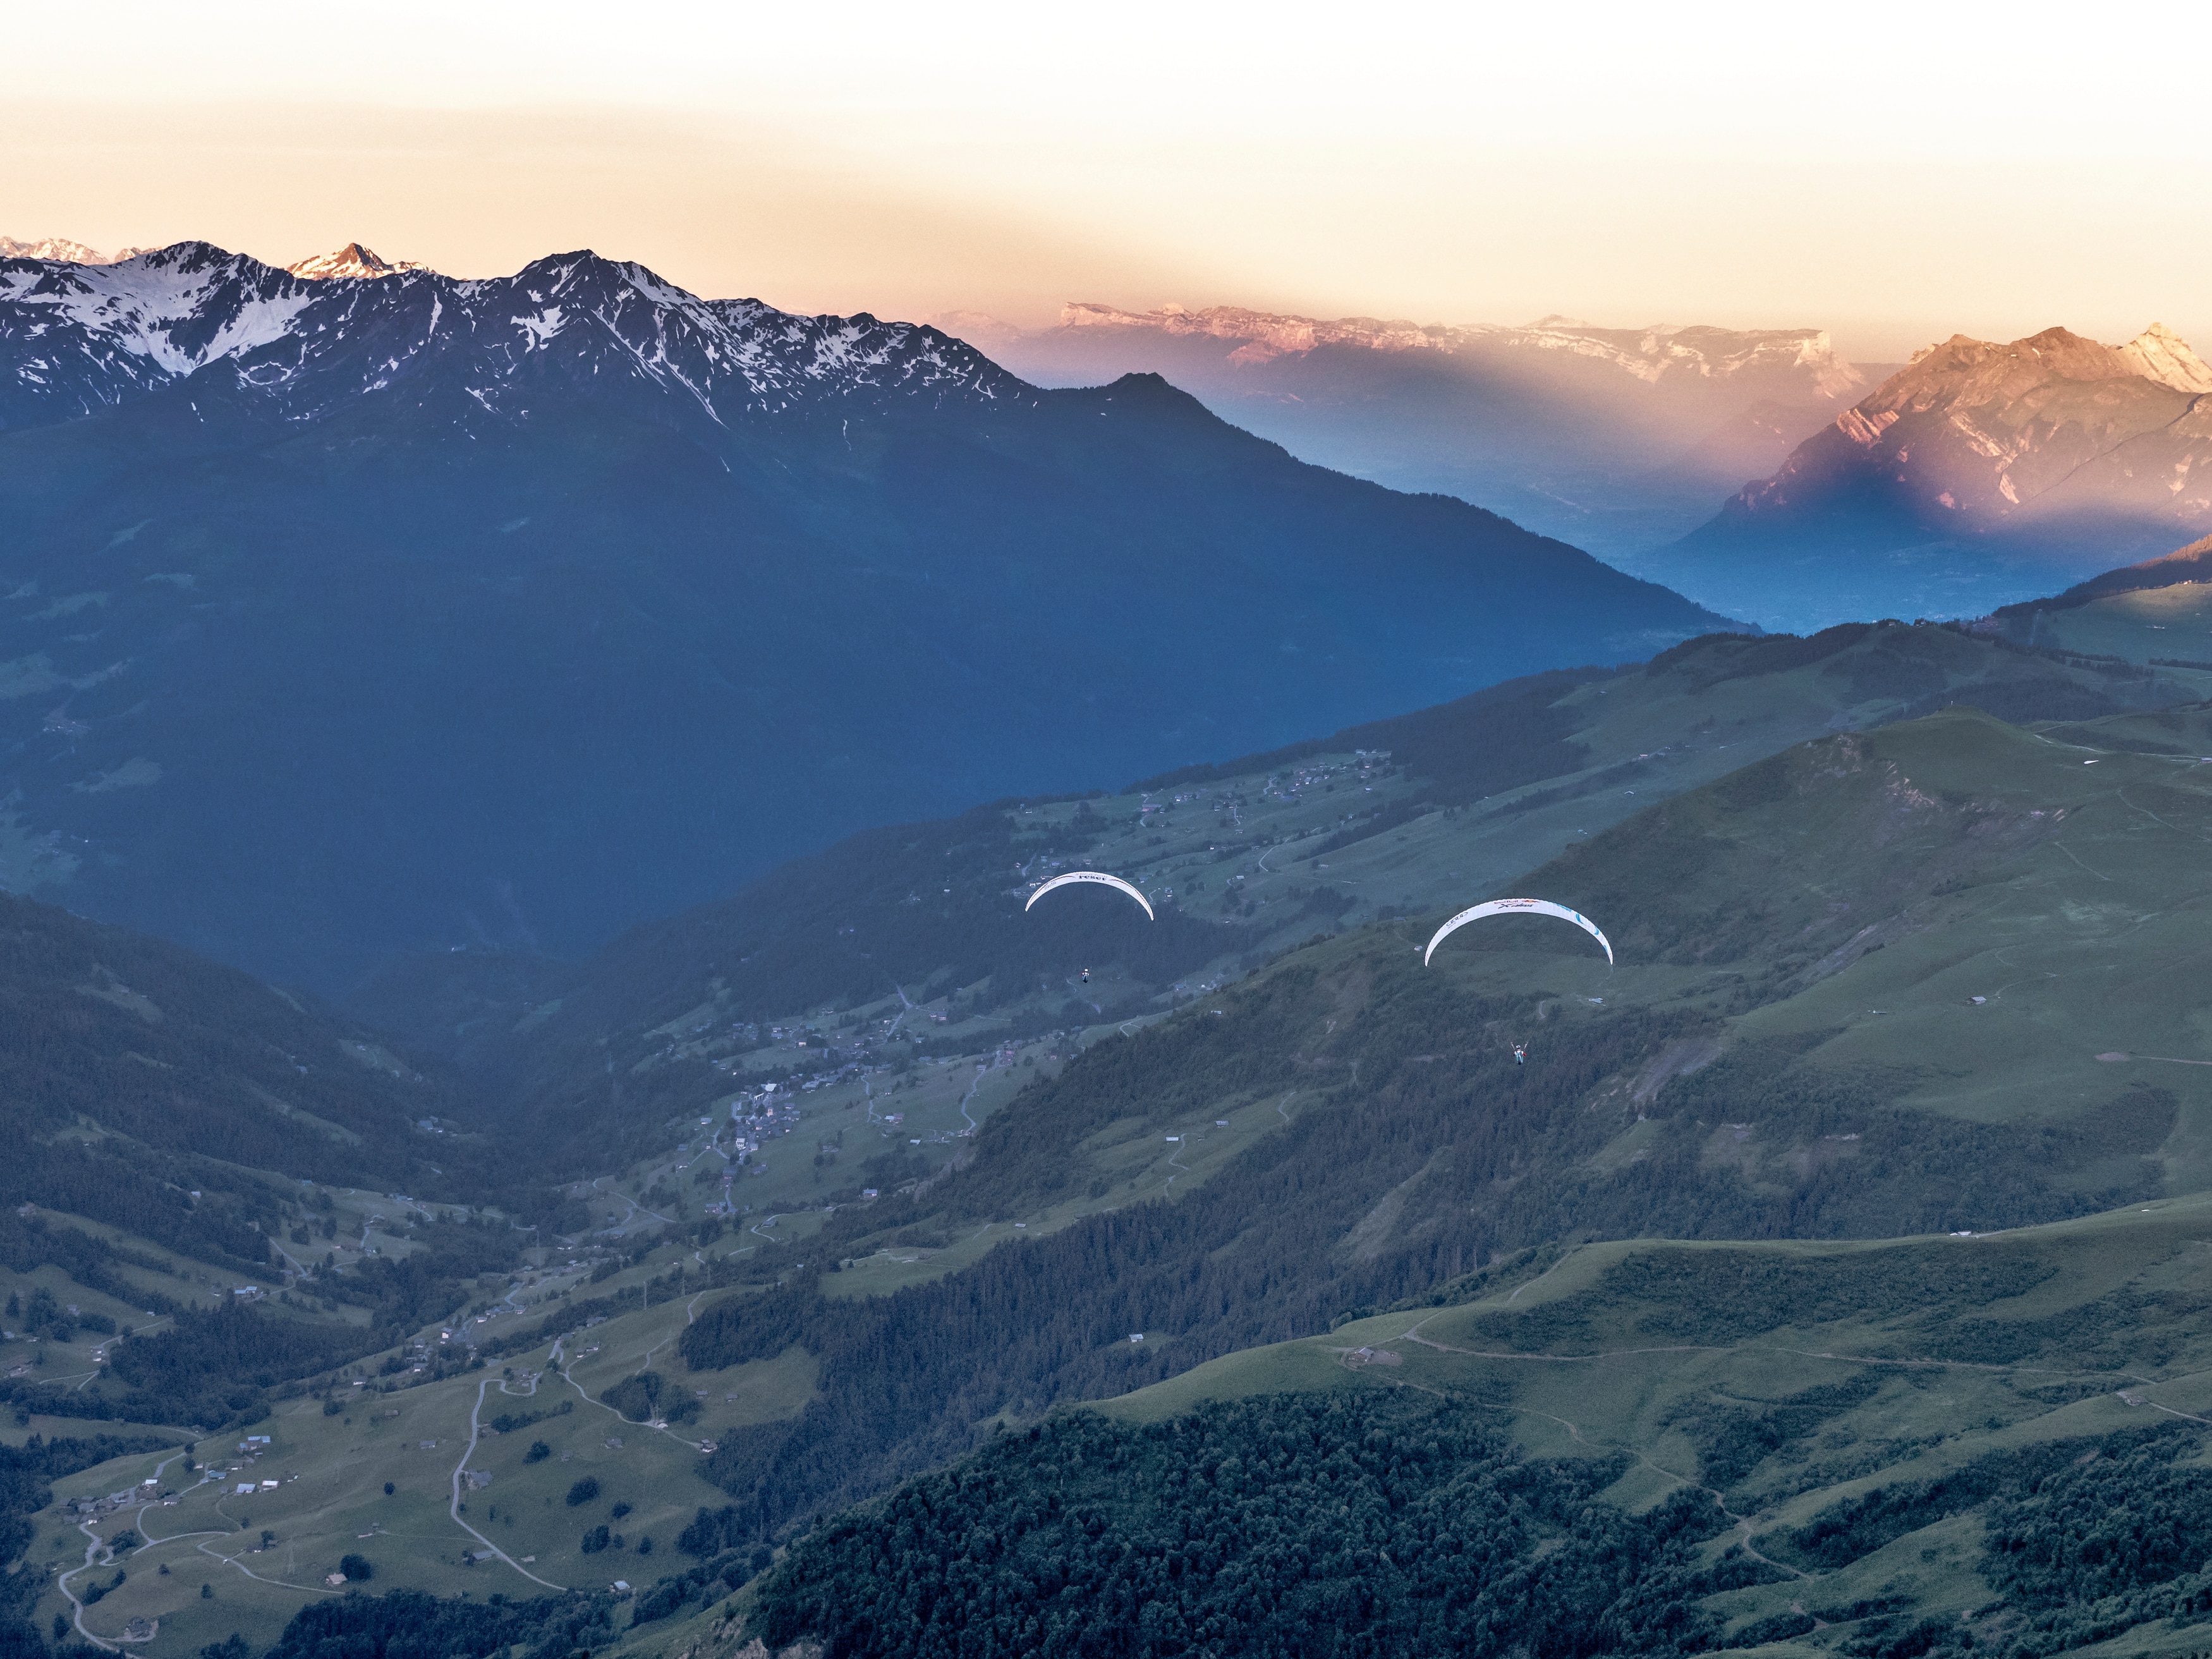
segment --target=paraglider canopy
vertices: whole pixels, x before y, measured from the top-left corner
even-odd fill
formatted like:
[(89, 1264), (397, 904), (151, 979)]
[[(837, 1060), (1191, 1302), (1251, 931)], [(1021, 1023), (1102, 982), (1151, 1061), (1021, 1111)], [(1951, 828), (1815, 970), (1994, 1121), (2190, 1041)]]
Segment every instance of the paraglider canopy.
[(1055, 889), (1075, 884), (1103, 884), (1123, 892), (1142, 907), (1149, 919), (1156, 920), (1152, 907), (1141, 891), (1126, 880), (1105, 872), (1092, 871), (1069, 872), (1048, 880), (1037, 888), (1024, 906), (1025, 913), (1041, 898)]
[(1610, 966), (1614, 961), (1613, 951), (1605, 935), (1590, 921), (1577, 912), (1547, 901), (1525, 898), (1510, 898), (1485, 902), (1459, 913), (1444, 922), (1431, 939), (1425, 952), (1424, 962), (1426, 966), (1438, 944), (1451, 933), (1470, 922), (1498, 915), (1534, 914), (1554, 917), (1572, 923), (1590, 934), (1603, 947)]

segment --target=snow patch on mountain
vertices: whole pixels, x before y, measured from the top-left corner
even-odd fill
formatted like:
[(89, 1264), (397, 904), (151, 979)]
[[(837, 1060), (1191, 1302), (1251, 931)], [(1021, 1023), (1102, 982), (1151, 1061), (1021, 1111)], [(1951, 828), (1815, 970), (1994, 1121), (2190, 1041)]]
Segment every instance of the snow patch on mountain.
[(106, 264), (131, 258), (148, 250), (131, 246), (113, 253), (104, 253), (86, 245), (67, 238), (50, 237), (27, 241), (0, 234), (0, 259), (25, 258), (88, 264)]

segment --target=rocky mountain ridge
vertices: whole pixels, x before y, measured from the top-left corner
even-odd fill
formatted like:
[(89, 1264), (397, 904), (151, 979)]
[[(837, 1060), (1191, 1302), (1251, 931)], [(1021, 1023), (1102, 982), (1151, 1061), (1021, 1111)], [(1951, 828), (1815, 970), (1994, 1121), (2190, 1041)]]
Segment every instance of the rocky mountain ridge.
[(0, 261), (0, 428), (47, 424), (112, 405), (222, 363), (230, 373), (223, 391), (282, 422), (316, 418), (355, 398), (386, 393), (439, 402), (441, 417), (473, 429), (523, 418), (562, 381), (569, 394), (605, 398), (619, 386), (668, 404), (671, 417), (722, 427), (744, 416), (899, 393), (986, 399), (1012, 393), (1018, 383), (970, 348), (927, 328), (860, 316), (800, 318), (752, 300), (702, 301), (639, 265), (582, 252), (537, 259), (512, 277), (462, 281), (416, 267), (388, 266), (376, 283), (331, 282), (356, 244), (303, 276), (200, 242), (185, 242), (104, 266), (25, 258)]
[(105, 264), (128, 258), (149, 250), (130, 246), (114, 253), (105, 253), (69, 238), (47, 237), (27, 240), (0, 234), (0, 258), (28, 258), (92, 264)]

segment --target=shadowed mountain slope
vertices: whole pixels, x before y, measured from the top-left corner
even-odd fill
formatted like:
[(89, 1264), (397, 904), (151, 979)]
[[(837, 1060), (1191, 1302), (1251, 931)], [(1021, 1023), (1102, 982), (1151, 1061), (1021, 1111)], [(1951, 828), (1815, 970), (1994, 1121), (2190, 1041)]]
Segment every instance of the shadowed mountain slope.
[(1152, 378), (1083, 392), (1040, 392), (934, 330), (696, 299), (633, 265), (566, 254), (500, 281), (462, 283), (424, 270), (310, 281), (196, 243), (106, 266), (0, 261), (0, 507), (9, 520), (0, 735), (14, 754), (4, 878), (294, 980), (339, 985), (385, 952), (487, 942), (570, 955), (840, 834), (1023, 788), (1063, 788), (1327, 730), (1571, 659), (1632, 659), (1714, 623), (1713, 615), (1455, 500), (1404, 496), (1296, 462)]

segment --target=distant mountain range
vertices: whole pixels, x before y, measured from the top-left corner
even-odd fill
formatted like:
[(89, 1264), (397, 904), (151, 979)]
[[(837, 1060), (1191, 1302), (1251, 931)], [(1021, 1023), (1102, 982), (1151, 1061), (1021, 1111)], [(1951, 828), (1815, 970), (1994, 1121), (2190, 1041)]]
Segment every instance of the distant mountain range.
[(1158, 371), (1223, 415), (1312, 460), (1405, 489), (1438, 489), (1477, 501), (1721, 610), (1778, 629), (1809, 629), (1859, 617), (1974, 615), (2170, 549), (2212, 528), (2212, 420), (2197, 404), (2212, 388), (2212, 370), (2178, 334), (2156, 324), (2124, 346), (2108, 346), (2058, 329), (2004, 344), (1955, 337), (1899, 367), (1851, 364), (1816, 330), (1608, 329), (1555, 315), (1522, 326), (1448, 326), (1357, 318), (1327, 320), (1229, 307), (1135, 312), (1075, 302), (1054, 329), (1025, 332), (971, 313), (937, 319), (1040, 384), (1074, 384), (1132, 369)]
[(1874, 613), (1954, 615), (1992, 609), (2172, 548), (2212, 526), (2212, 370), (2179, 335), (2156, 324), (2124, 346), (2109, 346), (2057, 328), (2003, 344), (1957, 336), (1928, 351), (1800, 445), (1772, 476), (1741, 489), (1708, 525), (1637, 568), (1774, 627)]
[(1069, 303), (1056, 329), (1025, 332), (972, 312), (933, 319), (1040, 385), (1090, 384), (1125, 372), (1158, 372), (1228, 420), (1280, 442), (1303, 458), (1401, 489), (1453, 493), (1613, 560), (1626, 560), (1694, 529), (1728, 493), (1778, 466), (1798, 441), (1826, 425), (1880, 376), (1842, 359), (1824, 331), (1808, 329), (1751, 331), (1662, 325), (1620, 330), (1553, 315), (1524, 325), (1444, 325), (1364, 318), (1324, 319), (1227, 307), (1133, 313), (1097, 303)]
[[(10, 527), (0, 590), (0, 744), (8, 757), (0, 879), (290, 980), (335, 988), (388, 951), (489, 942), (571, 954), (850, 831), (1011, 792), (1081, 787), (1394, 713), (1557, 664), (1634, 659), (1725, 619), (1457, 501), (1406, 496), (1299, 463), (1152, 376), (1080, 392), (1042, 392), (934, 328), (694, 297), (641, 267), (579, 252), (536, 261), (512, 278), (465, 282), (375, 259), (380, 276), (305, 277), (197, 242), (109, 264), (0, 260), (0, 508)], [(370, 270), (357, 245), (316, 268)]]
[(131, 246), (112, 253), (105, 253), (68, 238), (49, 237), (24, 241), (10, 236), (0, 235), (0, 258), (21, 258), (50, 260), (89, 264), (105, 264), (131, 258), (149, 250)]

